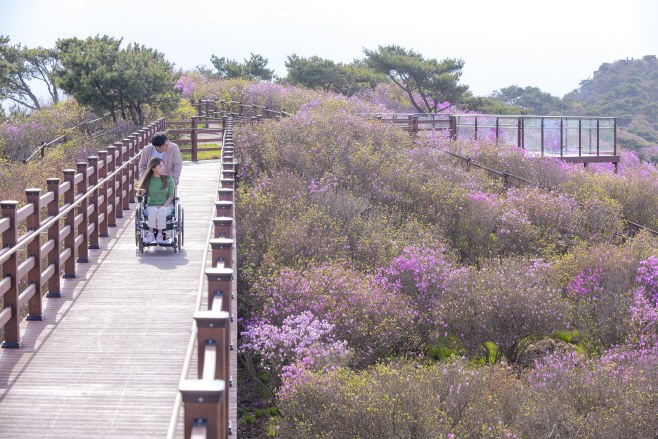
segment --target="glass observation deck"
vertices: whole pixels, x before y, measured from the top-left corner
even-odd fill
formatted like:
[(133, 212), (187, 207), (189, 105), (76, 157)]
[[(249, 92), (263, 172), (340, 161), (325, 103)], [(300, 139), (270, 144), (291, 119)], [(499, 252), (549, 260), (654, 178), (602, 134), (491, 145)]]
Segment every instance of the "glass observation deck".
[(500, 115), (479, 114), (376, 114), (378, 119), (400, 125), (403, 130), (417, 134), (421, 131), (432, 130), (440, 130), (453, 139), (469, 139), (502, 142), (545, 156), (558, 156), (567, 161), (586, 163), (591, 162), (618, 162), (617, 149), (617, 117)]

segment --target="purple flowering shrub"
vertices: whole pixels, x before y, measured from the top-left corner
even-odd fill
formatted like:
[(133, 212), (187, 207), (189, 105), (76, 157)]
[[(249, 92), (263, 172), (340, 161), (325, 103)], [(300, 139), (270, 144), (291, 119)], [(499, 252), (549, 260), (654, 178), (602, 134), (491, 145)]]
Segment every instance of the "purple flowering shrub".
[(279, 379), (286, 371), (298, 373), (300, 367), (317, 370), (329, 364), (336, 365), (347, 361), (349, 354), (346, 341), (338, 341), (333, 338), (334, 325), (313, 316), (310, 312), (306, 311), (297, 315), (292, 315), (285, 319), (280, 326), (259, 322), (248, 324), (241, 334), (242, 338), (238, 353), (243, 356), (243, 363), (249, 368), (252, 377), (257, 376), (256, 370), (253, 366), (254, 359), (262, 369), (269, 372), (268, 377), (270, 381), (269, 390), (272, 395), (279, 384)]
[(630, 329), (632, 315), (631, 308), (639, 281), (638, 272), (642, 262), (651, 252), (655, 252), (656, 246), (654, 239), (646, 234), (640, 234), (623, 246), (603, 244), (581, 247), (555, 265), (553, 274), (562, 279), (555, 279), (555, 283), (562, 289), (570, 304), (572, 329), (578, 331), (578, 340), (591, 351), (599, 351), (623, 343)]
[(322, 265), (312, 266), (302, 270), (283, 268), (267, 283), (259, 284), (254, 287), (264, 306), (262, 313), (263, 321), (273, 325), (281, 325), (286, 318), (308, 312), (321, 317), (327, 322), (335, 326), (335, 339), (347, 341), (347, 347), (353, 350), (352, 365), (363, 365), (371, 363), (379, 357), (389, 355), (399, 350), (405, 350), (413, 337), (413, 312), (406, 298), (397, 294), (382, 280), (340, 265), (328, 263)]
[[(610, 437), (633, 410), (643, 410), (638, 425), (650, 425), (652, 404), (641, 401), (650, 394), (628, 390), (625, 401), (615, 389), (628, 389), (627, 382), (607, 379), (604, 370), (618, 370), (635, 385), (649, 382), (652, 369), (628, 371), (649, 362), (658, 337), (656, 239), (645, 232), (629, 239), (618, 213), (652, 223), (655, 170), (625, 155), (618, 176), (598, 164), (587, 169), (551, 158), (539, 158), (519, 149), (482, 140), (449, 142), (441, 133), (421, 136), (420, 146), (394, 126), (364, 119), (361, 114), (392, 106), (377, 89), (366, 97), (345, 98), (318, 92), (296, 106), (292, 117), (237, 129), (235, 137), (240, 181), (236, 194), (240, 310), (246, 324), (243, 341), (248, 343), (254, 380), (269, 368), (270, 384), (286, 417), (282, 428), (289, 437), (353, 437), (381, 431), (384, 438), (405, 435), (453, 437)], [(325, 357), (297, 355), (288, 335), (302, 331), (298, 319), (332, 327), (323, 343), (342, 343), (351, 354)], [(562, 340), (545, 340), (552, 349), (586, 352), (589, 360), (575, 360), (560, 353), (543, 363), (546, 379), (520, 367), (528, 357), (547, 355), (541, 338), (566, 337), (578, 347), (564, 346)], [(283, 87), (246, 82), (225, 90), (269, 106), (286, 93)], [(543, 187), (534, 188), (511, 178), (505, 187), (501, 178), (437, 151), (436, 146), (453, 150), (495, 170), (509, 172)], [(424, 362), (413, 366), (399, 361), (402, 356)], [(454, 406), (440, 401), (465, 397)], [(628, 351), (631, 357), (613, 356)]]
[(482, 356), (486, 362), (494, 362), (503, 357), (510, 363), (515, 363), (534, 338), (547, 336), (558, 330), (569, 328), (568, 306), (557, 290), (551, 288), (545, 281), (550, 264), (539, 261), (528, 262), (516, 259), (505, 259), (484, 264), (480, 270), (465, 268), (455, 270), (447, 281), (444, 294), (435, 303), (434, 312), (438, 325), (438, 336), (444, 336), (448, 343), (462, 350), (469, 356)]
[(616, 348), (599, 358), (589, 359), (578, 353), (552, 355), (537, 363), (534, 370), (527, 374), (527, 387), (521, 395), (523, 402), (518, 413), (517, 427), (526, 437), (567, 438), (606, 438), (629, 437), (646, 438), (655, 437), (657, 432), (658, 416), (655, 397), (658, 384), (658, 351), (631, 351)]

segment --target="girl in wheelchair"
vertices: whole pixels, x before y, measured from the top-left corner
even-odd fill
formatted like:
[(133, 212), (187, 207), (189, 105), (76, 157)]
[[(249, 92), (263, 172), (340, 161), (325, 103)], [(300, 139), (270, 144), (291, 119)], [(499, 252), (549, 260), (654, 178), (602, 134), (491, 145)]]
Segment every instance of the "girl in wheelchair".
[(135, 187), (142, 194), (146, 194), (147, 198), (147, 204), (146, 211), (148, 218), (148, 233), (144, 240), (145, 244), (155, 242), (156, 238), (154, 234), (154, 229), (157, 229), (158, 233), (157, 244), (168, 244), (168, 240), (164, 237), (164, 230), (166, 227), (167, 216), (174, 212), (174, 206), (173, 202), (175, 194), (175, 184), (171, 176), (164, 174), (164, 163), (161, 158), (153, 157), (149, 162), (147, 171), (142, 180), (136, 183)]

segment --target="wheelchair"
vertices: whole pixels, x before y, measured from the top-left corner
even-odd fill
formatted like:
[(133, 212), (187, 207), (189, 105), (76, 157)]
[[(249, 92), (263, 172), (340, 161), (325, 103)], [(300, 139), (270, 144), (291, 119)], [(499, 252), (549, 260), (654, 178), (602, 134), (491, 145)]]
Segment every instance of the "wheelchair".
[(144, 240), (148, 231), (148, 215), (146, 209), (148, 202), (148, 198), (146, 194), (136, 194), (139, 203), (136, 211), (135, 220), (135, 240), (140, 252), (144, 254), (145, 248), (158, 246), (163, 247), (172, 247), (174, 252), (181, 251), (184, 243), (184, 209), (180, 203), (175, 191), (173, 203), (174, 209), (172, 213), (167, 216), (166, 228), (162, 230), (169, 243), (156, 243), (158, 242), (145, 243)]

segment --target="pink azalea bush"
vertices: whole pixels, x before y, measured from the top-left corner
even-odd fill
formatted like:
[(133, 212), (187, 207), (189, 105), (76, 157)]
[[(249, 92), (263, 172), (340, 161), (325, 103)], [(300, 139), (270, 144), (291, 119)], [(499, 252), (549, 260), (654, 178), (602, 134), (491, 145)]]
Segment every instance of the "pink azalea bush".
[[(270, 399), (285, 414), (280, 433), (287, 437), (356, 437), (375, 431), (386, 437), (623, 437), (625, 425), (634, 437), (651, 437), (655, 418), (656, 275), (658, 243), (649, 231), (635, 235), (620, 215), (654, 228), (658, 209), (656, 168), (623, 153), (618, 175), (604, 165), (584, 167), (534, 155), (492, 139), (450, 141), (443, 133), (424, 133), (415, 142), (394, 126), (366, 118), (371, 113), (409, 110), (407, 98), (384, 86), (349, 98), (277, 84), (240, 81), (198, 82), (193, 91), (195, 98), (221, 97), (290, 111), (291, 117), (236, 129), (235, 138), (240, 184), (236, 192), (238, 256), (243, 339), (253, 366), (245, 381), (266, 371), (277, 394)], [(330, 355), (296, 353), (303, 333), (316, 323), (318, 340)], [(444, 154), (439, 148), (455, 152), (497, 171), (518, 175), (538, 188), (510, 178), (506, 187), (501, 178)], [(549, 337), (557, 350), (523, 371), (521, 358)], [(576, 346), (560, 347), (553, 337), (561, 337)], [(334, 355), (340, 343), (351, 355)]]

